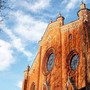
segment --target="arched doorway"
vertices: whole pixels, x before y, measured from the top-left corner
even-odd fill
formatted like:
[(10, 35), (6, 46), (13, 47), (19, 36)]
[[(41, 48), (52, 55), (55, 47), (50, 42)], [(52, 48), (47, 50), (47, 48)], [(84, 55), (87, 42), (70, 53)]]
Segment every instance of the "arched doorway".
[(77, 71), (79, 67), (80, 60), (80, 56), (78, 52), (75, 50), (72, 51), (68, 54), (66, 62), (67, 62), (67, 77), (66, 90), (77, 90), (78, 87), (77, 86), (78, 79), (77, 78)]
[(74, 82), (72, 77), (68, 77), (68, 80), (66, 84), (66, 90), (77, 90), (77, 88), (75, 82)]
[(43, 85), (43, 90), (47, 90), (46, 85)]
[(50, 90), (50, 88), (48, 84), (46, 83), (44, 83), (43, 86), (42, 90)]

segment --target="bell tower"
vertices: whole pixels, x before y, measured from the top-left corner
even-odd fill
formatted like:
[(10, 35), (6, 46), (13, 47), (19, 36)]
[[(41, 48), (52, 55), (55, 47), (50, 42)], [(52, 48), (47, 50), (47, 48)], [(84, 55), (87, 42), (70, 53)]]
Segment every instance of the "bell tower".
[(28, 86), (27, 84), (28, 80), (29, 70), (30, 72), (30, 67), (29, 64), (24, 72), (24, 79), (22, 87), (22, 90), (27, 90)]
[(80, 6), (80, 9), (86, 9), (86, 6), (83, 2), (83, 0)]
[(84, 31), (82, 38), (83, 36), (82, 40), (83, 38), (83, 45), (82, 43), (83, 47), (83, 53), (85, 61), (85, 79), (86, 83), (85, 81), (86, 85), (86, 90), (90, 90), (90, 62), (89, 64), (90, 60), (90, 28), (89, 30), (90, 26), (90, 9), (87, 8), (85, 3), (82, 2), (80, 6), (80, 11), (79, 9), (78, 13), (79, 19), (81, 24), (82, 23), (84, 28), (83, 29), (82, 31)]
[(59, 13), (58, 12), (58, 16), (56, 20), (56, 21), (60, 22), (60, 25), (63, 26), (64, 24), (64, 17)]
[(82, 3), (80, 5), (80, 9), (77, 14), (78, 14), (80, 20), (84, 22), (90, 22), (90, 9), (88, 9), (87, 10), (86, 5), (82, 0)]

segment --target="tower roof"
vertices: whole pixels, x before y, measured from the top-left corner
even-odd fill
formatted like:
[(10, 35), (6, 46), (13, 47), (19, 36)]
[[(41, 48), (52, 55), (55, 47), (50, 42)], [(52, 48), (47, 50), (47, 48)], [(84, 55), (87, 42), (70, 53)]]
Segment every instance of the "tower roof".
[(62, 13), (58, 12), (57, 20), (59, 18), (63, 18), (64, 20), (64, 17), (60, 14)]
[(83, 1), (83, 0), (82, 1), (80, 5), (80, 9), (85, 9), (86, 7), (86, 5)]
[(28, 65), (26, 69), (28, 72), (30, 70), (30, 66)]
[(61, 17), (61, 13), (59, 11), (58, 16), (59, 17)]

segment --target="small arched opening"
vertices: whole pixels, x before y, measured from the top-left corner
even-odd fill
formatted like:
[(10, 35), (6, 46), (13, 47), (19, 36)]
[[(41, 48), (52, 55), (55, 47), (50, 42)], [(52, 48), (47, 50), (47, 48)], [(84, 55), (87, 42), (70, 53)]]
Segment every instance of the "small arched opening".
[(31, 86), (30, 90), (35, 90), (35, 83), (33, 82)]

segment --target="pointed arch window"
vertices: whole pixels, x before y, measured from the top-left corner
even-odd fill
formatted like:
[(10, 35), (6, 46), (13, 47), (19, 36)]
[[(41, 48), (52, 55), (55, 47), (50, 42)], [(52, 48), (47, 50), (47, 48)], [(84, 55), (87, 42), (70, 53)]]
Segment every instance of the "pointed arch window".
[(35, 83), (33, 82), (31, 86), (30, 90), (35, 90)]
[(48, 83), (44, 83), (43, 86), (42, 90), (50, 90), (50, 87)]

